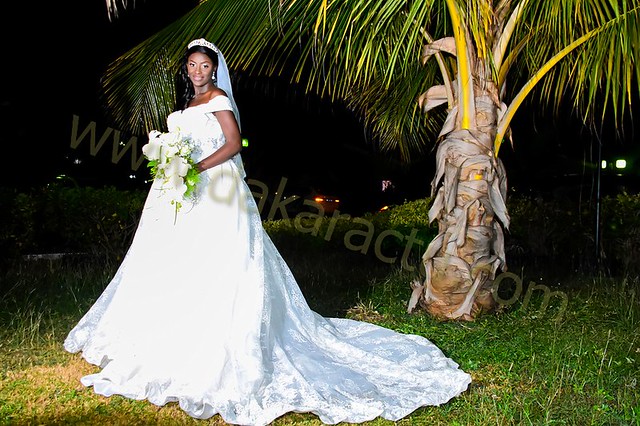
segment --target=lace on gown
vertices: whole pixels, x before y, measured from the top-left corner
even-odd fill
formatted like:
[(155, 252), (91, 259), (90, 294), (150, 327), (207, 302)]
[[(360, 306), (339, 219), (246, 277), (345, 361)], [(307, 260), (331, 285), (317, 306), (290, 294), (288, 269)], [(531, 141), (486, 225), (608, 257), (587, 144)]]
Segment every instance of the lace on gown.
[[(324, 318), (310, 309), (288, 266), (264, 230), (254, 199), (246, 183), (240, 154), (226, 162), (203, 173), (204, 177), (197, 199), (177, 214), (155, 182), (151, 186), (132, 244), (111, 282), (67, 337), (63, 346), (70, 352), (80, 352), (87, 361), (102, 368), (96, 373), (82, 377), (81, 382), (103, 396), (116, 394), (135, 399), (146, 399), (159, 406), (175, 400), (186, 413), (201, 420), (219, 413), (227, 423), (261, 426), (288, 412), (314, 412), (324, 423), (361, 422), (380, 416), (390, 420), (400, 419), (421, 406), (442, 404), (466, 390), (472, 378), (425, 337), (398, 333), (372, 324), (347, 319)], [(198, 143), (197, 161), (211, 154), (225, 142), (215, 111), (232, 110), (228, 97), (216, 96), (210, 102), (173, 113), (167, 119), (168, 128), (189, 132)]]

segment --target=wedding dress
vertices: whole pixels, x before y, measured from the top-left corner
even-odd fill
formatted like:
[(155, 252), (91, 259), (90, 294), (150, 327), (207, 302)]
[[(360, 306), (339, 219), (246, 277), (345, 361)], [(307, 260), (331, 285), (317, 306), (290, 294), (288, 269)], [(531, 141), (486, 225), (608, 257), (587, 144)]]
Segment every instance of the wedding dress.
[[(372, 324), (339, 318), (324, 318), (309, 308), (292, 273), (264, 230), (253, 196), (244, 179), (245, 175), (239, 155), (203, 173), (196, 201), (184, 203), (178, 213), (157, 181), (152, 184), (132, 244), (110, 284), (66, 338), (64, 348), (73, 353), (81, 351), (85, 360), (102, 368), (99, 372), (83, 377), (80, 381), (105, 397), (117, 394), (162, 406), (173, 400), (191, 416), (204, 419), (219, 413), (227, 423), (247, 425), (264, 425), (287, 412), (314, 412), (324, 423), (361, 422), (381, 416), (396, 421), (422, 406), (442, 404), (466, 390), (472, 379), (428, 340), (419, 336), (402, 334)], [(224, 143), (224, 136), (213, 112), (232, 108), (227, 96), (217, 96), (207, 103), (172, 113), (167, 120), (169, 130), (187, 131), (198, 144), (197, 160), (207, 157)]]

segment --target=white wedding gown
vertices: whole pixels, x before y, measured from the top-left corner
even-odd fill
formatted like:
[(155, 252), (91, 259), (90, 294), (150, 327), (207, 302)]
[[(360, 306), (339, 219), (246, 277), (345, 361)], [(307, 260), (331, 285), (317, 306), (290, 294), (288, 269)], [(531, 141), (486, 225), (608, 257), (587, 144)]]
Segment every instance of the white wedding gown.
[[(81, 378), (83, 384), (106, 396), (116, 394), (135, 399), (146, 399), (159, 406), (175, 400), (192, 417), (206, 419), (218, 413), (231, 424), (264, 425), (287, 412), (314, 412), (324, 423), (360, 422), (380, 417), (397, 421), (421, 406), (442, 404), (466, 390), (472, 378), (424, 337), (401, 334), (372, 324), (346, 319), (324, 318), (309, 308), (292, 273), (264, 230), (253, 196), (246, 183), (240, 155), (205, 172), (196, 202), (184, 204), (177, 214), (156, 180), (151, 187), (133, 242), (112, 281), (64, 341), (66, 351), (81, 352), (86, 361), (101, 367), (101, 371)], [(172, 113), (167, 120), (169, 130), (189, 131), (200, 146), (199, 159), (206, 157), (225, 141), (213, 111), (232, 109), (228, 98), (219, 95), (208, 103)]]

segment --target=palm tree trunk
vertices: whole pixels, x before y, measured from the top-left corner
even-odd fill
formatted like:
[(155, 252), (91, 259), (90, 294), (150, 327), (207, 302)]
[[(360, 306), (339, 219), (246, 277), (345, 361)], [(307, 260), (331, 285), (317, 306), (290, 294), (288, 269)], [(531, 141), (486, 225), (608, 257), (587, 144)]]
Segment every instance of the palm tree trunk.
[[(491, 290), (497, 269), (506, 270), (502, 226), (508, 227), (509, 218), (505, 208), (506, 188), (506, 177), (502, 162), (493, 154), (493, 140), (497, 125), (497, 112), (496, 97), (486, 93), (475, 99), (477, 128), (472, 130), (458, 128), (446, 134), (438, 147), (436, 160), (437, 170), (432, 185), (432, 194), (438, 192), (429, 213), (430, 220), (438, 219), (439, 233), (430, 244), (424, 254), (425, 278), (424, 283), (414, 282), (412, 286), (414, 290), (409, 310), (413, 309), (417, 302), (436, 318), (445, 319), (472, 320), (480, 313), (491, 311), (497, 306)], [(456, 108), (450, 112), (447, 122), (455, 122)]]

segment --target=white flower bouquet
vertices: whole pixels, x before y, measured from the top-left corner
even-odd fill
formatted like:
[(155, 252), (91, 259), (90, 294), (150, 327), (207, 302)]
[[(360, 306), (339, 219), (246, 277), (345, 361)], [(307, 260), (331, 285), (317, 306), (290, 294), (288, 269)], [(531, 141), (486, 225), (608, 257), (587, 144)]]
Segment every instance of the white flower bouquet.
[(147, 159), (151, 174), (153, 178), (162, 180), (162, 190), (169, 193), (172, 202), (176, 207), (176, 213), (181, 209), (182, 202), (193, 195), (200, 176), (195, 166), (195, 162), (192, 157), (195, 147), (192, 140), (178, 129), (174, 131), (165, 133), (153, 129), (149, 134), (149, 142), (142, 147), (142, 152)]

